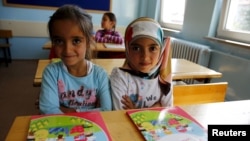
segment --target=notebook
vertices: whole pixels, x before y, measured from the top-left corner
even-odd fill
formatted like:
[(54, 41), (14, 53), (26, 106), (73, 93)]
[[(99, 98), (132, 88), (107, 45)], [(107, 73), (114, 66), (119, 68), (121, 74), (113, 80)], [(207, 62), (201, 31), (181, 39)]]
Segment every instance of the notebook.
[(146, 141), (207, 141), (207, 130), (200, 124), (191, 116), (179, 107), (163, 108), (156, 108), (142, 109), (130, 110), (126, 112), (129, 117), (134, 124), (135, 126), (142, 135)]
[(73, 113), (67, 114), (45, 115), (36, 115), (31, 117), (31, 121), (30, 121), (28, 133), (27, 137), (27, 141), (47, 140), (52, 141), (111, 141), (111, 138), (108, 131), (106, 126), (99, 111), (93, 111), (89, 112)]

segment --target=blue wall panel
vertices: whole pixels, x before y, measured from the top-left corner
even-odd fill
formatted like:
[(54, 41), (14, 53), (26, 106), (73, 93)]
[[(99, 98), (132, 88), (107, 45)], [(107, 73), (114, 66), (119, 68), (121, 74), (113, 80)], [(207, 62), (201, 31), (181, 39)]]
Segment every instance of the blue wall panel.
[(249, 75), (250, 69), (250, 60), (245, 59), (228, 54), (217, 51), (212, 51), (211, 58), (209, 67), (222, 73), (222, 78), (216, 78), (212, 80), (212, 82), (216, 82), (227, 81), (229, 85), (227, 92), (226, 99), (227, 100), (231, 101), (232, 100), (239, 100), (250, 99), (250, 73)]

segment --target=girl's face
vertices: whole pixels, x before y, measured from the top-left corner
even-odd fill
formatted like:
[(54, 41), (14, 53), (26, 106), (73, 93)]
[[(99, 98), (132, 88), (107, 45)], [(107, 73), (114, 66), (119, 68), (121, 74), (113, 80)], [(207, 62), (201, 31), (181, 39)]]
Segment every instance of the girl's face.
[(145, 72), (143, 73), (148, 73), (157, 65), (160, 55), (161, 49), (159, 45), (153, 40), (152, 39), (143, 37), (144, 38), (140, 38), (134, 41), (133, 42), (129, 47), (129, 51), (128, 55), (130, 59), (130, 64), (132, 64), (134, 68), (138, 71)]
[(55, 49), (55, 52), (58, 57), (62, 60), (67, 67), (82, 67), (84, 60), (86, 52), (87, 44), (86, 38), (83, 33), (78, 24), (73, 21), (65, 19), (66, 20), (58, 20), (53, 23), (53, 27), (51, 32), (52, 34), (52, 44)]
[(110, 20), (110, 18), (106, 15), (105, 14), (102, 18), (101, 25), (102, 28), (106, 30), (111, 30), (115, 24), (115, 22)]

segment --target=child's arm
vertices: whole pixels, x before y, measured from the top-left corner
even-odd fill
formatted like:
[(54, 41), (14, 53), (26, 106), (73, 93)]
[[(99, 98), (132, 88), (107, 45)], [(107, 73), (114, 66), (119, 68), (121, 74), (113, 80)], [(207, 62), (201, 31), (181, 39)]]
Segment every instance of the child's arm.
[(160, 102), (159, 100), (158, 102), (157, 102), (153, 105), (151, 106), (154, 107), (162, 107), (161, 103)]
[(52, 72), (50, 67), (50, 69), (45, 68), (47, 69), (44, 70), (43, 76), (40, 95), (39, 98), (39, 109), (40, 109), (42, 114), (58, 114), (63, 113), (60, 109), (59, 99), (57, 89), (58, 88), (56, 84), (55, 74), (54, 76)]
[(101, 30), (98, 30), (95, 35), (95, 41), (101, 43), (109, 43), (122, 44), (123, 42), (123, 37), (116, 31), (113, 32), (113, 34), (109, 34), (103, 35), (104, 34), (103, 32), (105, 31)]
[(125, 77), (123, 75), (119, 70), (119, 68), (114, 68), (112, 71), (111, 75), (110, 76), (111, 89), (111, 93), (113, 105), (113, 109), (116, 110), (123, 110), (124, 108), (123, 109), (124, 104), (122, 102), (123, 96), (126, 95), (128, 87), (127, 89), (127, 83), (126, 83), (127, 81)]
[(122, 105), (123, 109), (127, 109), (125, 110), (130, 109), (136, 109), (137, 108), (133, 102), (131, 100), (129, 96), (125, 95), (123, 95), (121, 100), (121, 104), (122, 102), (123, 106)]
[(173, 94), (172, 90), (173, 90), (172, 86), (171, 85), (170, 91), (166, 94), (167, 93), (163, 94), (162, 92), (162, 96), (160, 102), (163, 108), (164, 107), (169, 107), (173, 106), (173, 97), (174, 99)]
[(95, 35), (95, 41), (101, 43), (106, 43), (108, 41), (106, 37), (104, 36), (103, 35), (103, 30), (98, 30)]
[[(135, 105), (131, 100), (129, 96), (125, 95), (121, 97), (124, 98), (120, 101), (122, 102), (124, 106), (122, 107), (125, 109), (135, 109), (139, 108), (135, 106)], [(150, 107), (148, 108), (157, 107), (161, 107), (161, 104), (159, 100), (158, 102), (157, 102), (153, 105)]]
[(104, 70), (101, 72), (98, 73), (102, 76), (98, 78), (100, 79), (96, 81), (99, 81), (100, 83), (99, 91), (98, 93), (99, 97), (97, 98), (99, 98), (97, 102), (97, 109), (100, 105), (100, 110), (103, 111), (108, 111), (112, 110), (112, 104), (110, 88), (110, 84), (108, 76), (108, 75)]
[(60, 106), (60, 110), (64, 113), (70, 113), (77, 112), (76, 109), (72, 108), (68, 108), (66, 107)]
[(122, 44), (123, 42), (123, 37), (119, 34), (120, 33), (116, 31), (115, 30), (113, 34), (109, 36), (109, 39), (111, 43)]

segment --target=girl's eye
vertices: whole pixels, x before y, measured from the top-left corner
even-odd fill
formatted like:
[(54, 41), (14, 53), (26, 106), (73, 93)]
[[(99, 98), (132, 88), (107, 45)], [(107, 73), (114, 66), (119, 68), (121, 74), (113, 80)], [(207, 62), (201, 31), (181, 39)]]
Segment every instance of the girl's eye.
[(140, 47), (138, 46), (133, 46), (131, 47), (132, 51), (140, 51)]
[(158, 51), (159, 47), (157, 46), (152, 46), (148, 49), (153, 52), (155, 51)]
[(57, 46), (62, 45), (63, 45), (63, 40), (59, 39), (52, 39), (52, 44)]
[(72, 39), (74, 40), (72, 41), (74, 45), (77, 45), (81, 43), (81, 40), (77, 38), (76, 39)]

